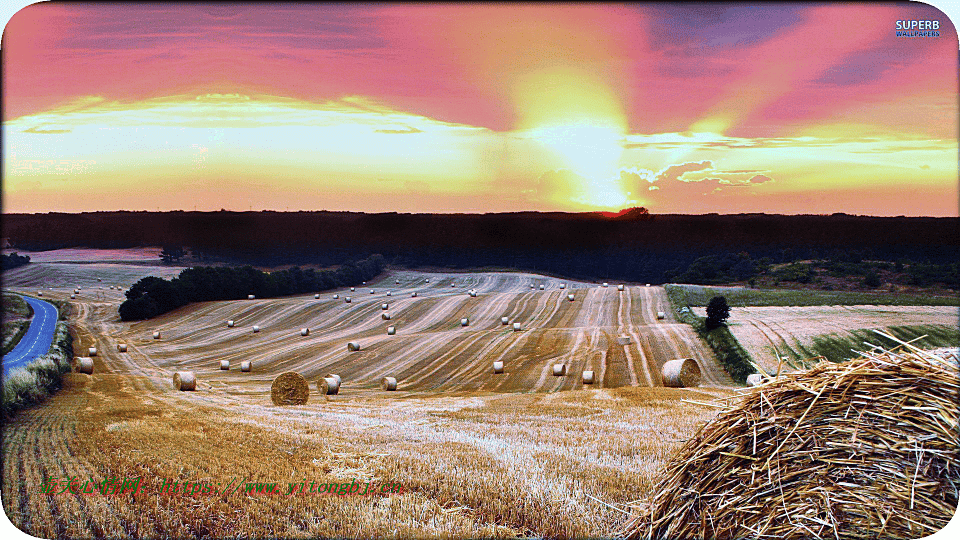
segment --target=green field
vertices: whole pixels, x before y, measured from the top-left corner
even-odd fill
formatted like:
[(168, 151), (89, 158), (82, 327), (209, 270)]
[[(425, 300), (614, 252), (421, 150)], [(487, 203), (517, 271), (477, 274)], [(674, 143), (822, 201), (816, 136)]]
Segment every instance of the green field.
[(705, 307), (713, 296), (724, 296), (731, 307), (765, 306), (809, 306), (832, 305), (903, 305), (932, 306), (960, 306), (960, 296), (931, 296), (893, 293), (770, 289), (755, 289), (736, 287), (716, 287), (668, 284), (664, 287), (679, 304), (694, 307)]

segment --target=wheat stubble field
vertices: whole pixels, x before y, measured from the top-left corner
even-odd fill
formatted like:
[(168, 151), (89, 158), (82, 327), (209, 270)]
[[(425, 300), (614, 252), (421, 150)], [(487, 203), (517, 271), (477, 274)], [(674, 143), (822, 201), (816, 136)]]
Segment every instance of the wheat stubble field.
[[(303, 296), (195, 304), (149, 321), (121, 323), (116, 310), (123, 295), (107, 283), (127, 287), (141, 275), (172, 275), (180, 269), (78, 260), (84, 253), (71, 252), (69, 262), (57, 263), (54, 257), (7, 273), (7, 287), (28, 294), (43, 286), (45, 298), (66, 299), (78, 285), (82, 294), (70, 304), (75, 351), (97, 346), (94, 375), (67, 374), (64, 388), (41, 406), (22, 411), (3, 428), (3, 505), (11, 521), (26, 532), (45, 538), (282, 536), (287, 537), (478, 537), (531, 535), (574, 537), (606, 535), (628, 517), (605, 503), (622, 505), (647, 496), (654, 477), (680, 445), (716, 412), (698, 403), (733, 394), (733, 383), (686, 324), (656, 319), (656, 310), (670, 311), (662, 289), (567, 282), (532, 274), (387, 272), (368, 286)], [(157, 493), (161, 481), (167, 479), (215, 484), (243, 480), (265, 482), (395, 481), (403, 484), (403, 494), (367, 496), (218, 494), (189, 496)], [(113, 496), (40, 493), (43, 477), (144, 478), (142, 493)], [(312, 385), (309, 404), (279, 408), (270, 401), (270, 381), (285, 370), (301, 372)], [(659, 366), (676, 357), (696, 357), (704, 372), (704, 385), (694, 389), (663, 388)], [(184, 368), (198, 373), (197, 392), (175, 392), (171, 373)], [(314, 382), (328, 372), (344, 378), (339, 396), (320, 396)], [(381, 391), (378, 380), (387, 375), (398, 378), (398, 392)], [(597, 373), (597, 382), (585, 388), (579, 375), (588, 367)], [(555, 362), (568, 365), (568, 375), (556, 378), (550, 371)], [(240, 360), (252, 360), (253, 372), (240, 373)], [(347, 341), (359, 341), (361, 352), (347, 352)], [(493, 361), (504, 361), (504, 374), (493, 374)], [(382, 303), (388, 303), (391, 320), (382, 320)], [(219, 370), (220, 359), (231, 360), (230, 371)], [(117, 343), (128, 343), (128, 353), (117, 353)], [(630, 345), (619, 345), (616, 338), (629, 336)]]

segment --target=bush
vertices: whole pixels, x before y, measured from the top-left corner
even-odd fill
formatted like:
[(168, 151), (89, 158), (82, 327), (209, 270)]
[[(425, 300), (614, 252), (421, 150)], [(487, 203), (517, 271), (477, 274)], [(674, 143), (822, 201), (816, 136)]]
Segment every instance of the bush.
[(728, 305), (724, 296), (716, 296), (711, 299), (706, 309), (707, 315), (705, 322), (706, 330), (712, 330), (725, 324), (726, 319), (729, 318), (730, 310)]

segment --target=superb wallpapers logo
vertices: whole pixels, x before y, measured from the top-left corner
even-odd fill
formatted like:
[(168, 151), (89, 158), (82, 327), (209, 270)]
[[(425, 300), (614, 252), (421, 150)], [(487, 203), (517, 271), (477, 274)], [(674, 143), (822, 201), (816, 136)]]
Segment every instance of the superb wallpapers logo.
[(940, 20), (898, 20), (896, 23), (896, 33), (897, 37), (941, 37), (939, 32), (940, 24)]

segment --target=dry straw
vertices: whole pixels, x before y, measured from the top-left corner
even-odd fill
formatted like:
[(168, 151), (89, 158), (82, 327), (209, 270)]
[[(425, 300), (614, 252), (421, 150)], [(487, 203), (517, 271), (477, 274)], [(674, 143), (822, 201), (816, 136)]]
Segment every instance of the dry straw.
[(509, 323), (509, 318), (505, 316), (503, 317), (501, 317), (501, 324), (504, 325), (508, 325)]
[(360, 344), (357, 342), (348, 342), (347, 347), (349, 352), (350, 351), (360, 351), (361, 349)]
[(662, 320), (665, 319), (665, 312), (661, 311), (656, 312), (656, 316), (658, 320)]
[(153, 339), (157, 340), (161, 338), (161, 332), (158, 330), (153, 332)]
[(465, 327), (469, 325), (469, 319), (467, 318), (461, 318), (460, 322), (460, 326)]
[(339, 377), (336, 378), (327, 376), (329, 377), (322, 378), (317, 381), (317, 386), (321, 395), (336, 395), (339, 393), (340, 383)]
[(564, 283), (560, 283), (559, 287), (560, 289), (564, 289), (566, 288), (566, 284)]
[(960, 391), (960, 376), (956, 362), (921, 350), (890, 337), (901, 344), (892, 351), (877, 347), (846, 363), (820, 362), (807, 371), (781, 375), (758, 386), (744, 390), (740, 401), (724, 406), (719, 415), (681, 448), (651, 491), (653, 498), (638, 506), (636, 514), (617, 534), (627, 538), (722, 538), (805, 539), (920, 538), (937, 532), (950, 521), (958, 504), (960, 469), (957, 396)]
[(91, 347), (89, 348), (88, 349), (88, 356), (92, 357), (97, 356), (97, 348), (95, 347)]
[(176, 389), (182, 391), (192, 391), (196, 390), (196, 377), (194, 371), (179, 371), (174, 373), (173, 378), (173, 384)]
[(495, 374), (499, 374), (503, 373), (504, 369), (504, 363), (501, 361), (496, 361), (494, 362), (493, 363), (493, 370)]
[(395, 335), (396, 331), (396, 330), (395, 326), (388, 326), (387, 331), (387, 335)]
[(754, 373), (747, 376), (746, 380), (746, 384), (751, 387), (758, 386), (763, 383), (763, 376), (759, 373)]
[(220, 360), (219, 365), (220, 369), (223, 370), (229, 370), (230, 368), (230, 361), (228, 360)]
[(271, 388), (271, 399), (275, 405), (301, 405), (307, 403), (309, 396), (309, 387), (307, 382), (301, 374), (294, 372), (285, 372), (277, 377), (273, 382)]
[(302, 328), (300, 331), (301, 336), (308, 336), (310, 332), (309, 328)]
[(574, 294), (568, 294), (567, 297), (568, 300), (572, 302), (573, 300), (574, 302), (575, 298)]
[(555, 376), (562, 376), (566, 375), (567, 370), (567, 366), (564, 364), (554, 364), (552, 368), (552, 374)]
[(235, 324), (234, 320), (229, 320), (227, 321), (227, 325), (229, 328), (233, 328), (235, 325)]
[(391, 315), (388, 313), (382, 313), (381, 316), (383, 320), (391, 320)]
[(77, 359), (76, 368), (79, 373), (92, 374), (94, 369), (94, 363), (92, 358), (85, 357), (81, 357)]
[(518, 332), (521, 331), (522, 327), (521, 323), (515, 322), (512, 326), (514, 332)]
[(663, 385), (669, 387), (694, 387), (699, 385), (701, 380), (701, 371), (696, 361), (689, 358), (684, 359), (670, 360), (663, 365), (661, 371)]
[(386, 391), (395, 391), (397, 388), (397, 382), (396, 378), (392, 377), (383, 377), (381, 381), (381, 388)]
[(329, 373), (324, 376), (324, 378), (331, 378), (336, 380), (338, 385), (342, 385), (342, 378), (337, 374), (336, 374)]
[(582, 380), (583, 384), (593, 384), (595, 380), (595, 374), (593, 370), (588, 370), (583, 372), (582, 376)]
[(127, 352), (127, 345), (125, 344), (117, 344), (118, 352), (124, 353)]
[(256, 325), (255, 324), (252, 328), (253, 333), (257, 333), (260, 331), (260, 327)]
[(252, 368), (252, 362), (250, 361), (241, 361), (240, 368), (241, 366), (241, 372), (251, 372)]

